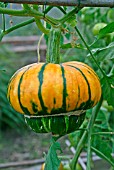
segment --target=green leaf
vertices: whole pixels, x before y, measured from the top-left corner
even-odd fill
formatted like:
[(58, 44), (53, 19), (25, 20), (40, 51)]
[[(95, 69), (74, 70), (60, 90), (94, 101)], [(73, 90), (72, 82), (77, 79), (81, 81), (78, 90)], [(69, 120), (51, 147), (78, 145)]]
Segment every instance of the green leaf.
[[(108, 129), (106, 130), (108, 131), (110, 127), (109, 124), (108, 119), (109, 121), (110, 113), (107, 112), (107, 110), (101, 108), (98, 114), (95, 122), (96, 124), (95, 125), (100, 128), (100, 132), (102, 129), (104, 132), (104, 129)], [(95, 129), (96, 131), (96, 126)]]
[(109, 142), (103, 140), (101, 136), (96, 135), (96, 137), (95, 135), (92, 141), (92, 146), (91, 147), (94, 152), (99, 156), (107, 161), (113, 166), (114, 166), (114, 159), (111, 154), (112, 154), (112, 149)]
[(49, 150), (47, 155), (46, 155), (45, 170), (58, 170), (60, 163), (61, 162), (58, 157), (56, 152), (57, 150), (62, 151), (59, 143), (57, 142), (53, 139), (52, 139), (51, 143), (52, 142)]
[(114, 108), (114, 100), (113, 102), (114, 96), (114, 75), (110, 75), (112, 76), (103, 77), (101, 81), (102, 84), (103, 96), (104, 99), (107, 100), (108, 104), (113, 106)]
[(105, 36), (106, 34), (114, 32), (114, 22), (113, 22), (109, 24), (99, 31), (98, 37), (101, 38)]

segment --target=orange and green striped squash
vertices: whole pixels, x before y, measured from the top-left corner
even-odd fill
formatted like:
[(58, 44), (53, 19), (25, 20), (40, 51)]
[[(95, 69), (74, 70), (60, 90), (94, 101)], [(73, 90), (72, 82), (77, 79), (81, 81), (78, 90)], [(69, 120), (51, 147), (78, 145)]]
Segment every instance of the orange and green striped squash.
[[(19, 70), (14, 74), (9, 83), (8, 88), (8, 97), (9, 101), (12, 106), (16, 111), (26, 115), (26, 121), (31, 125), (30, 117), (32, 121), (32, 127), (34, 131), (41, 132), (48, 132), (53, 130), (50, 124), (51, 120), (53, 122), (53, 126), (58, 126), (58, 124), (54, 125), (55, 120), (59, 123), (63, 121), (66, 126), (65, 133), (72, 131), (69, 126), (75, 126), (77, 120), (79, 124), (73, 129), (78, 129), (81, 123), (80, 121), (81, 119), (83, 123), (85, 113), (81, 112), (84, 114), (75, 114), (74, 117), (68, 116), (71, 115), (76, 111), (80, 111), (79, 113), (83, 110), (86, 111), (86, 110), (95, 106), (100, 99), (101, 95), (101, 88), (99, 79), (95, 72), (89, 66), (85, 64), (80, 62), (72, 61), (73, 62), (68, 62), (60, 64), (46, 63), (34, 63), (30, 65), (24, 67)], [(66, 125), (68, 118), (70, 118), (72, 122), (72, 125)], [(39, 124), (37, 131), (35, 128), (36, 124)], [(35, 116), (39, 118), (37, 123)], [(48, 128), (47, 127), (46, 122), (47, 120)], [(75, 119), (73, 124), (73, 118)], [(42, 126), (42, 129), (39, 128)], [(59, 134), (62, 132), (58, 132)], [(66, 119), (65, 114), (67, 117)]]

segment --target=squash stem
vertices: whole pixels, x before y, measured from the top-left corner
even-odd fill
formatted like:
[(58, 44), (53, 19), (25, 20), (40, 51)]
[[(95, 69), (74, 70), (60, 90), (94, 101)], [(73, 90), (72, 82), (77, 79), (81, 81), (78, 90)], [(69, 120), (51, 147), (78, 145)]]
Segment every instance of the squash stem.
[(52, 28), (49, 35), (48, 41), (48, 45), (46, 58), (46, 62), (49, 63), (59, 64), (60, 62), (60, 45), (61, 31), (60, 27), (58, 28)]

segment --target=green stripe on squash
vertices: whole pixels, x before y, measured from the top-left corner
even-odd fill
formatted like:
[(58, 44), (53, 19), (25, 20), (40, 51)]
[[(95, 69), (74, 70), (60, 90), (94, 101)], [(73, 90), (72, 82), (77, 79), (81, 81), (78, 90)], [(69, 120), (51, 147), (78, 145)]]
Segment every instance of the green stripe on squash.
[(63, 111), (61, 112), (66, 112), (66, 100), (67, 92), (66, 85), (66, 81), (64, 68), (61, 64), (62, 77), (63, 79), (63, 106), (62, 104)]
[(39, 86), (38, 97), (40, 100), (41, 105), (44, 112), (47, 113), (47, 106), (46, 108), (42, 97), (42, 86), (44, 79), (43, 80), (44, 72), (45, 68), (47, 64), (44, 64), (41, 68), (40, 72), (39, 73), (38, 77), (40, 84)]
[(80, 72), (84, 78), (87, 84), (88, 88), (88, 95), (89, 97), (87, 101), (82, 103), (80, 106), (81, 107), (77, 109), (81, 109), (80, 108), (85, 110), (86, 109), (90, 108), (94, 103), (95, 102), (91, 101), (91, 91), (89, 83), (84, 73), (78, 68), (74, 66), (70, 65), (67, 65), (74, 68)]
[(27, 71), (29, 68), (25, 70), (20, 79), (18, 86), (18, 97), (19, 103), (21, 108), (25, 114), (30, 115), (30, 113), (27, 108), (22, 105), (21, 100), (21, 96), (20, 98), (21, 92), (21, 84), (23, 80), (24, 75)]

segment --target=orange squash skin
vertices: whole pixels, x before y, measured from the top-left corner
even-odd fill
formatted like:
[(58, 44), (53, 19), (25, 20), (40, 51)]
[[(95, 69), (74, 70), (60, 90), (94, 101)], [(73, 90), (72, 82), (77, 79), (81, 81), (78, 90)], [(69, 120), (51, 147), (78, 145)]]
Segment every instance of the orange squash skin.
[(35, 63), (24, 67), (17, 71), (12, 77), (9, 83), (8, 88), (8, 94), (7, 96), (10, 103), (15, 110), (23, 114), (30, 115), (43, 115), (54, 114), (65, 113), (78, 110), (86, 110), (96, 105), (100, 99), (101, 95), (101, 87), (99, 79), (95, 72), (89, 66), (85, 64), (80, 62), (72, 61), (73, 62), (68, 62), (60, 64), (46, 63)]

